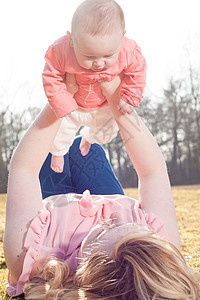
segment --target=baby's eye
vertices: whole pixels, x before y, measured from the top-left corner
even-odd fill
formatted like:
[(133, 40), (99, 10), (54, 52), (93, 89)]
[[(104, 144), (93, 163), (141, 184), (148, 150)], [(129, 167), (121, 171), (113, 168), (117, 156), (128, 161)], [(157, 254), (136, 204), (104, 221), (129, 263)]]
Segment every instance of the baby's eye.
[(86, 58), (91, 59), (95, 59), (95, 57), (93, 56), (86, 56)]
[(103, 57), (108, 58), (109, 58), (113, 56), (113, 54), (109, 55), (106, 55)]

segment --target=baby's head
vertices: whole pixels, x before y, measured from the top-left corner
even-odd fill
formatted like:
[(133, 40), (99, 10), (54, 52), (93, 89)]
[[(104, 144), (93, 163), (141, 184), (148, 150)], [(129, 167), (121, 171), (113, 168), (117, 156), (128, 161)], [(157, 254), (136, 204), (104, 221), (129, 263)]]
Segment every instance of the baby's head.
[(113, 0), (85, 0), (76, 10), (73, 16), (72, 20), (71, 33), (68, 32), (68, 36), (71, 46), (73, 46), (77, 60), (80, 66), (86, 69), (89, 69), (93, 71), (101, 71), (110, 67), (116, 63), (120, 51), (122, 38), (125, 31), (125, 23), (123, 11), (119, 5)]
[(116, 30), (119, 34), (123, 35), (125, 28), (125, 24), (124, 15), (122, 10), (120, 6), (113, 0), (86, 0), (80, 4), (80, 5), (76, 10), (73, 16), (72, 21), (71, 31), (73, 36), (77, 36), (77, 35), (86, 33), (93, 36), (97, 35), (101, 37), (107, 35), (112, 35)]

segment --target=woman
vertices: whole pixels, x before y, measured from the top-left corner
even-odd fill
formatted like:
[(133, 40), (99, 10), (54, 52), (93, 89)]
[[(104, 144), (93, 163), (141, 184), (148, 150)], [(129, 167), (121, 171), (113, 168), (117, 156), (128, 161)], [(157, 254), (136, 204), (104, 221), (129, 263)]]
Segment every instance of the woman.
[[(19, 144), (11, 160), (8, 189), (4, 248), (6, 261), (9, 271), (9, 294), (16, 296), (24, 291), (26, 299), (199, 299), (199, 274), (195, 274), (186, 264), (179, 251), (180, 243), (176, 221), (175, 212), (166, 166), (160, 151), (154, 139), (135, 111), (132, 115), (123, 115), (116, 109), (119, 96), (120, 77), (116, 77), (112, 82), (101, 82), (102, 91), (106, 97), (118, 126), (127, 151), (139, 177), (139, 191), (140, 203), (133, 199), (124, 196), (118, 183), (111, 193), (116, 190), (117, 195), (90, 195), (88, 190), (81, 195), (74, 193), (55, 195), (48, 197), (45, 205), (43, 204), (39, 179), (39, 172), (48, 153), (61, 122), (47, 105), (27, 132)], [(103, 167), (100, 176), (92, 176), (87, 180), (75, 174), (76, 188), (81, 181), (83, 190), (91, 186), (99, 188), (103, 181)], [(40, 176), (43, 192), (47, 176), (43, 168)], [(74, 181), (73, 176), (67, 179), (67, 186), (70, 180)], [(109, 182), (116, 181), (113, 177)], [(97, 194), (94, 187), (93, 194)]]

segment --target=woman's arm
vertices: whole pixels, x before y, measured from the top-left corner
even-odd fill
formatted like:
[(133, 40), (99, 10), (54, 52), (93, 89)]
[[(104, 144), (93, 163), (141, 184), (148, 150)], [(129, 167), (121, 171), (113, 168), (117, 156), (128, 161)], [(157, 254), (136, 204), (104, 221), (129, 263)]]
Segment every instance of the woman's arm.
[(121, 80), (118, 76), (111, 82), (101, 82), (102, 91), (106, 97), (118, 125), (120, 133), (127, 151), (139, 177), (139, 195), (142, 207), (147, 213), (151, 212), (160, 217), (164, 221), (166, 229), (169, 235), (171, 241), (178, 249), (180, 246), (180, 240), (177, 225), (174, 204), (171, 191), (166, 165), (160, 150), (155, 140), (141, 119), (135, 111), (131, 114), (122, 115), (117, 109), (117, 104), (119, 100), (119, 88)]
[(13, 155), (11, 160), (8, 184), (6, 211), (6, 224), (4, 242), (4, 251), (7, 265), (13, 280), (17, 280), (22, 270), (22, 266), (25, 253), (24, 246), (23, 248), (24, 237), (30, 222), (42, 207), (42, 200), (39, 179), (39, 172), (52, 144), (58, 129), (61, 123), (61, 119), (57, 119), (52, 109), (47, 105), (40, 114), (26, 133), (18, 145)]

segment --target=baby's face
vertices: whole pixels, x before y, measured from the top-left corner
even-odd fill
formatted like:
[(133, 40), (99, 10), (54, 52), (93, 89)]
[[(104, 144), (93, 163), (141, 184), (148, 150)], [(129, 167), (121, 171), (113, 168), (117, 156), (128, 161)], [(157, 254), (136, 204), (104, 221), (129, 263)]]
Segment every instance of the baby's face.
[(122, 36), (121, 32), (117, 31), (111, 35), (107, 35), (102, 37), (100, 36), (92, 36), (88, 34), (80, 34), (73, 38), (72, 36), (74, 50), (77, 60), (80, 66), (86, 69), (91, 70), (95, 72), (101, 71), (108, 68), (112, 66), (116, 63), (121, 48)]

